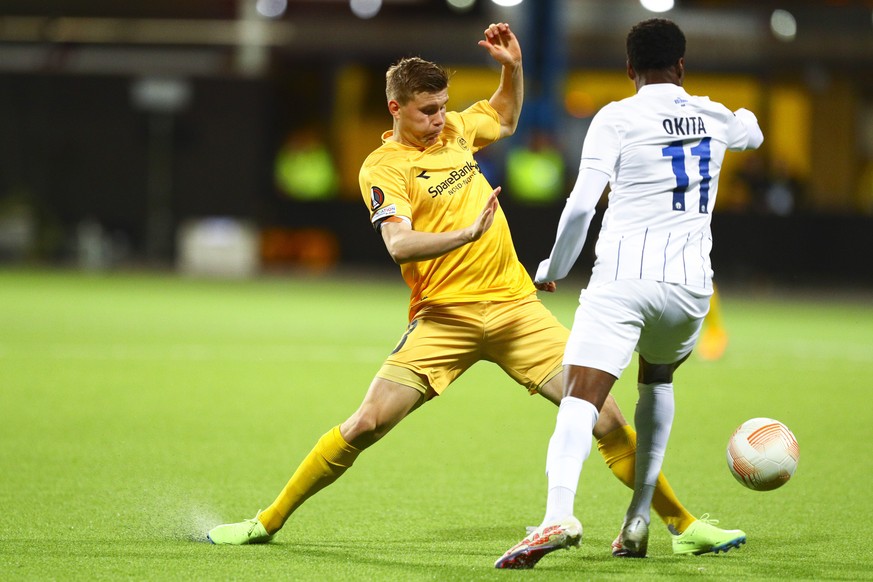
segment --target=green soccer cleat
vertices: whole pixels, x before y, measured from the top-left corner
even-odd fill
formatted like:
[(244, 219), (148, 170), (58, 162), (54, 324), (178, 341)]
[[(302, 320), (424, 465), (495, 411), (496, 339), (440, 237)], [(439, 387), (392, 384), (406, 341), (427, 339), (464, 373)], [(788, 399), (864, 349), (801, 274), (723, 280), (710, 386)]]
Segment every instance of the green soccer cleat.
[(523, 540), (511, 548), (500, 558), (495, 562), (495, 568), (502, 569), (531, 569), (544, 555), (559, 549), (566, 549), (579, 545), (582, 537), (582, 525), (575, 517), (571, 516), (563, 519), (560, 523), (533, 528)]
[(731, 548), (738, 548), (746, 542), (746, 534), (740, 530), (727, 530), (716, 527), (718, 521), (709, 519), (709, 514), (705, 514), (695, 521), (682, 533), (672, 537), (673, 554), (691, 554), (698, 555), (712, 552), (713, 553), (726, 552)]
[(225, 524), (217, 526), (208, 532), (207, 537), (211, 543), (218, 545), (241, 545), (267, 543), (274, 537), (268, 533), (257, 517), (237, 523)]

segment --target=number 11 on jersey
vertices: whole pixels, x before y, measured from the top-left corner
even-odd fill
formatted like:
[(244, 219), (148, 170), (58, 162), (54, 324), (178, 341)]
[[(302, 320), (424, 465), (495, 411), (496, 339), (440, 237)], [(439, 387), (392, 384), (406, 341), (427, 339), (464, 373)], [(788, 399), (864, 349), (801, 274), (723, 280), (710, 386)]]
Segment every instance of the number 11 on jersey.
[[(685, 195), (690, 183), (689, 176), (686, 170), (686, 160), (685, 143), (681, 141), (674, 141), (662, 150), (662, 156), (671, 158), (671, 165), (676, 181), (676, 186), (673, 190), (672, 210), (677, 211), (685, 211)], [(708, 213), (708, 206), (711, 180), (710, 169), (710, 137), (705, 137), (700, 140), (698, 144), (688, 149), (691, 157), (695, 157), (699, 160), (698, 171), (701, 179), (699, 187), (700, 193), (699, 212), (703, 214)]]

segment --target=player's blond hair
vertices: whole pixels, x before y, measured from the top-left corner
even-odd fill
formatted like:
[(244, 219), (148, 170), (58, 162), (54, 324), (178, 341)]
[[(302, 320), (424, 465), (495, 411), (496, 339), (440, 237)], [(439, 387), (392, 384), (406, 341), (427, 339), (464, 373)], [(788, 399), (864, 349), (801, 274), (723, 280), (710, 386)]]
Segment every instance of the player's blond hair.
[(387, 70), (386, 77), (386, 95), (388, 100), (395, 100), (403, 106), (414, 98), (416, 94), (424, 92), (429, 93), (435, 93), (448, 88), (449, 73), (446, 69), (432, 62), (416, 57), (407, 57), (398, 61)]

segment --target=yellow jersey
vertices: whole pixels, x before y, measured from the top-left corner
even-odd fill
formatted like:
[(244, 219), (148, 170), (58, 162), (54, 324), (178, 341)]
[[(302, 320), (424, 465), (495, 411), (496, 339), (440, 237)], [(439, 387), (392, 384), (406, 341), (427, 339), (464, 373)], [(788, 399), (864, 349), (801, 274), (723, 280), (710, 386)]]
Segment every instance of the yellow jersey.
[[(481, 171), (473, 156), (476, 151), (500, 138), (500, 126), (497, 112), (484, 99), (462, 112), (448, 112), (443, 130), (437, 143), (422, 151), (389, 139), (391, 131), (382, 134), (383, 144), (366, 158), (359, 173), (359, 184), (373, 224), (377, 230), (385, 219), (394, 216), (410, 220), (413, 230), (427, 232), (443, 232), (461, 229), (471, 225), (482, 211), (493, 189)], [(492, 226), (480, 239), (434, 259), (401, 264), (402, 275), (411, 290), (409, 316), (411, 321), (422, 307), (431, 304), (464, 303), (488, 301), (513, 301), (527, 296), (536, 291), (532, 281), (517, 257), (505, 215), (499, 206)]]

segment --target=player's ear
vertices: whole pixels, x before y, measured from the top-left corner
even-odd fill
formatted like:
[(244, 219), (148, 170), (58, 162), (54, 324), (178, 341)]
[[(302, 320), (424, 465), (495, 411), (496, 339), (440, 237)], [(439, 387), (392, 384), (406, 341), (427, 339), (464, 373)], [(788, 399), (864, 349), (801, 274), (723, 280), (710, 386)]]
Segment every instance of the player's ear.
[(387, 104), (389, 112), (395, 119), (398, 115), (401, 107), (398, 101), (390, 99)]
[(631, 64), (629, 60), (627, 60), (626, 63), (627, 76), (632, 80), (636, 80), (636, 73)]
[(680, 57), (676, 65), (676, 69), (677, 75), (681, 83), (684, 78), (685, 68), (685, 64), (684, 57)]

